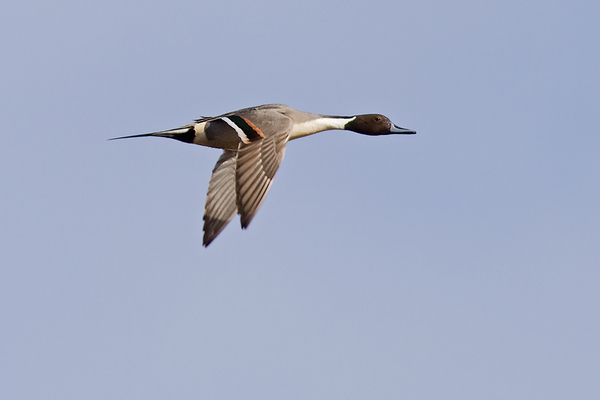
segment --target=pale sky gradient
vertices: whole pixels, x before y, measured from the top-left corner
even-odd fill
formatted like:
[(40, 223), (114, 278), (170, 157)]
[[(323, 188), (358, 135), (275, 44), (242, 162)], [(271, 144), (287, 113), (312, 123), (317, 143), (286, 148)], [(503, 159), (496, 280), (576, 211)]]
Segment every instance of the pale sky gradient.
[[(344, 399), (600, 399), (600, 3), (596, 1), (294, 1), (45, 2), (24, 0), (0, 4), (0, 164), (2, 184), (0, 208), (0, 399)], [(379, 112), (419, 134), (410, 136), (369, 137), (349, 132), (328, 132), (291, 142), (270, 194), (247, 231), (241, 231), (237, 217), (207, 249), (201, 247), (202, 215), (209, 177), (220, 151), (154, 137), (110, 142), (107, 138), (178, 127), (197, 118), (273, 101), (305, 111), (341, 115)]]

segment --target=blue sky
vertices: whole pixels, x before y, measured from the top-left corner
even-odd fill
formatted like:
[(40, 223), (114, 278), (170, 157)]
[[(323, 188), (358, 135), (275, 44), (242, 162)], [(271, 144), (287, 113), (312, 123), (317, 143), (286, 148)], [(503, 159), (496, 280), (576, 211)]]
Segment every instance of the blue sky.
[[(413, 399), (600, 398), (600, 156), (600, 51), (600, 7), (596, 1), (415, 2), (387, 1), (205, 2), (175, 0), (170, 2), (13, 2), (0, 6), (1, 103), (0, 290), (0, 397), (10, 399), (199, 399)], [(342, 131), (326, 132), (290, 143), (270, 193), (248, 230), (241, 231), (237, 217), (206, 250), (201, 245), (203, 207), (210, 174), (220, 151), (153, 138), (111, 142), (108, 138), (177, 127), (198, 118), (274, 101), (305, 111), (341, 115), (378, 112), (419, 133), (413, 136), (370, 137)]]

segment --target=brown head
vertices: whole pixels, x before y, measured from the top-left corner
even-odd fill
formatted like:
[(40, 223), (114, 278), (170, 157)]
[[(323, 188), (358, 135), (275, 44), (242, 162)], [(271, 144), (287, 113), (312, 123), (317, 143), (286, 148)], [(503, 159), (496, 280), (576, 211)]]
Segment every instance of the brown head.
[(386, 117), (380, 114), (366, 114), (362, 115), (358, 115), (355, 117), (345, 125), (345, 129), (348, 130), (367, 135), (377, 135), (400, 134), (414, 134), (417, 132), (415, 131), (399, 127), (395, 125)]

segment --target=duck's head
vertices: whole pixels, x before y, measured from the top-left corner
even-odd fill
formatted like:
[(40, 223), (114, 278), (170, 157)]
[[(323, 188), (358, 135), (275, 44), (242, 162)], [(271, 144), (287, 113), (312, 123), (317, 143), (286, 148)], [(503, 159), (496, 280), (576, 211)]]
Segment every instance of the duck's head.
[(377, 135), (400, 134), (415, 134), (416, 131), (399, 127), (393, 124), (386, 116), (379, 114), (365, 114), (361, 115), (357, 115), (345, 125), (345, 129), (348, 130), (367, 135)]

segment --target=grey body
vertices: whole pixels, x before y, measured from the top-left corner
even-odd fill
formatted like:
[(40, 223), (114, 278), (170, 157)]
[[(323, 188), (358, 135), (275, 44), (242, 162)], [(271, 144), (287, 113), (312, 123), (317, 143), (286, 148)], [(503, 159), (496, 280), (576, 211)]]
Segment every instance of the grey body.
[(260, 106), (247, 108), (214, 117), (206, 117), (176, 129), (147, 134), (128, 136), (122, 138), (149, 136), (167, 137), (190, 143), (217, 148), (224, 150), (213, 170), (208, 190), (204, 218), (204, 232), (203, 245), (208, 246), (236, 214), (240, 214), (242, 229), (247, 227), (263, 202), (285, 153), (285, 146), (288, 141), (326, 130), (335, 129), (345, 129), (368, 135), (413, 134), (417, 132), (395, 126), (384, 115), (372, 114), (345, 117), (339, 116), (329, 116), (302, 112), (282, 104), (269, 104)]

